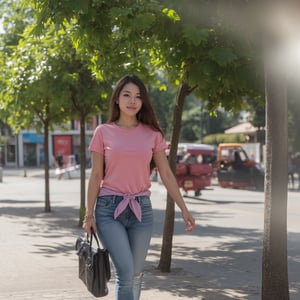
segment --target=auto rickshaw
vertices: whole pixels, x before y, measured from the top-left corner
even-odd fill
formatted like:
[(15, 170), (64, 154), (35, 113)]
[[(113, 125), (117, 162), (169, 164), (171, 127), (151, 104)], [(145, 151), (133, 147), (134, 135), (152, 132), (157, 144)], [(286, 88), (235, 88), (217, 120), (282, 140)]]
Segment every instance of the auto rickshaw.
[[(201, 195), (201, 190), (205, 189), (206, 187), (211, 186), (211, 180), (214, 175), (213, 165), (216, 159), (216, 151), (215, 147), (209, 145), (203, 144), (179, 143), (178, 146), (176, 168), (176, 172), (175, 176), (178, 184), (181, 189), (186, 193), (189, 191), (194, 191), (194, 195), (197, 196)], [(157, 174), (157, 182), (162, 183), (158, 171)], [(165, 150), (168, 157), (169, 152), (169, 149)]]
[(216, 149), (212, 146), (204, 144), (181, 144), (181, 142), (178, 146), (178, 152), (176, 168), (176, 177), (179, 187), (183, 189), (186, 193), (189, 191), (194, 191), (195, 196), (201, 195), (201, 190), (205, 189), (206, 187), (211, 186), (211, 181), (214, 172), (213, 165), (216, 159)]
[(223, 143), (218, 146), (217, 160), (215, 165), (217, 172), (218, 181), (220, 186), (226, 188), (226, 187), (237, 188), (254, 188), (257, 190), (262, 191), (264, 188), (264, 171), (260, 164), (253, 160), (249, 159), (248, 155), (241, 144), (235, 143)]

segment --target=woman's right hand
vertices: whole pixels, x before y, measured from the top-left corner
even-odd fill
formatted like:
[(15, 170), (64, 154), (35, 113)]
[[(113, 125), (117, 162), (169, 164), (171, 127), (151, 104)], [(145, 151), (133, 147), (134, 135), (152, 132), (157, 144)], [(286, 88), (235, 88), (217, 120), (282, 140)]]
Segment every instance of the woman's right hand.
[(91, 232), (91, 228), (95, 234), (97, 231), (95, 219), (93, 215), (86, 215), (84, 218), (82, 227), (87, 234), (90, 234)]

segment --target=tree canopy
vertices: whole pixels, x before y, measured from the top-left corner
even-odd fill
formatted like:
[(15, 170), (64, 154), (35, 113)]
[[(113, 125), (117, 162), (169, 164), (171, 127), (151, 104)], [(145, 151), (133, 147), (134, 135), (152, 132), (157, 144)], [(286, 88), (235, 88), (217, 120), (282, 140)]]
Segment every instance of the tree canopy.
[[(170, 163), (174, 170), (175, 158), (183, 116), (188, 122), (191, 117), (198, 114), (195, 110), (182, 115), (186, 97), (192, 94), (199, 100), (207, 111), (215, 112), (221, 107), (233, 112), (240, 110), (249, 104), (256, 108), (256, 116), (264, 112), (262, 106), (256, 106), (264, 97), (263, 42), (266, 37), (269, 49), (281, 50), (278, 40), (287, 40), (284, 34), (284, 26), (275, 22), (274, 14), (285, 8), (282, 1), (277, 1), (274, 7), (271, 1), (221, 0), (214, 1), (200, 0), (182, 1), (178, 0), (150, 1), (130, 0), (91, 0), (87, 1), (75, 0), (39, 0), (23, 1), (23, 9), (20, 1), (5, 0), (1, 2), (6, 33), (2, 38), (1, 45), (3, 49), (0, 55), (1, 71), (1, 114), (6, 117), (15, 128), (27, 127), (34, 124), (37, 129), (44, 127), (46, 133), (51, 124), (64, 122), (66, 116), (74, 116), (75, 111), (80, 117), (81, 123), (98, 108), (106, 109), (101, 100), (107, 99), (112, 84), (125, 73), (133, 73), (165, 92), (171, 85), (170, 94), (177, 88), (176, 100), (172, 125)], [(287, 135), (284, 126), (276, 125), (272, 118), (277, 114), (285, 121), (285, 83), (280, 76), (276, 77), (274, 66), (285, 69), (284, 62), (291, 68), (293, 60), (282, 60), (280, 56), (279, 64), (273, 60), (267, 73), (268, 125), (271, 129), (268, 136), (268, 158), (267, 179), (271, 176), (276, 185), (267, 180), (268, 194), (267, 203), (271, 208), (272, 202), (279, 205), (265, 211), (273, 211), (281, 217), (287, 202), (283, 201), (285, 190), (273, 197), (284, 182), (285, 172), (278, 178), (272, 169), (285, 170), (285, 165), (275, 164), (279, 161), (285, 161), (285, 145), (280, 145), (278, 152), (272, 145), (272, 136), (279, 132), (283, 135)], [(174, 216), (174, 208), (168, 198), (163, 250), (170, 256), (171, 251)], [(269, 280), (264, 280), (269, 291), (278, 286)], [(169, 269), (170, 261), (168, 256), (161, 266), (165, 270)], [(285, 239), (285, 229), (282, 225), (280, 238)], [(289, 9), (288, 16), (294, 16), (297, 6), (293, 10)], [(280, 101), (282, 97), (284, 106), (280, 112)], [(293, 99), (298, 96), (294, 88)], [(274, 228), (269, 224), (267, 230)], [(298, 5), (297, 1), (289, 2)], [(273, 98), (274, 106), (270, 105)], [(269, 21), (273, 22), (269, 28)]]
[[(54, 0), (50, 1), (32, 0), (23, 3), (32, 14), (33, 25), (24, 26), (25, 30), (19, 32), (21, 37), (15, 50), (9, 55), (12, 64), (10, 81), (10, 89), (5, 92), (5, 108), (18, 106), (17, 115), (22, 122), (19, 126), (26, 126), (36, 121), (36, 115), (48, 129), (57, 112), (62, 118), (67, 111), (69, 116), (74, 115), (72, 109), (80, 116), (81, 125), (89, 114), (95, 113), (97, 86), (101, 85), (102, 89), (99, 93), (99, 99), (107, 99), (110, 85), (125, 73), (134, 73), (163, 90), (170, 86), (178, 89), (172, 125), (170, 164), (174, 168), (185, 98), (192, 93), (202, 100), (208, 110), (214, 111), (221, 107), (233, 111), (240, 110), (245, 104), (245, 96), (256, 96), (260, 93), (257, 73), (253, 62), (256, 58), (251, 44), (240, 44), (233, 34), (233, 27), (224, 22), (224, 15), (218, 11), (222, 2), (190, 1), (188, 5), (182, 5), (182, 1), (130, 1), (124, 0), (106, 1), (100, 0), (82, 1)], [(174, 203), (168, 200), (166, 224), (174, 223)], [(172, 226), (167, 228), (164, 236), (172, 238)], [(84, 184), (82, 184), (82, 192), (81, 207), (84, 201)], [(170, 262), (165, 265), (165, 270), (169, 269)], [(170, 251), (170, 239), (166, 244)], [(163, 78), (169, 79), (166, 84)]]

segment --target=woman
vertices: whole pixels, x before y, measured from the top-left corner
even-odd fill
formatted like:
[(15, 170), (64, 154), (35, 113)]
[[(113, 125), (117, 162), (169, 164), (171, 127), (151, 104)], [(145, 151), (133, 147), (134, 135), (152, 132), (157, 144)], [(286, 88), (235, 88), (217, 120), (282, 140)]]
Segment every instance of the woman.
[(180, 209), (188, 232), (194, 231), (195, 225), (195, 220), (189, 212), (180, 193), (176, 180), (169, 166), (165, 153), (167, 146), (157, 120), (145, 86), (139, 78), (133, 75), (123, 77), (115, 86), (110, 102), (110, 114), (108, 122), (97, 127), (95, 131), (89, 147), (92, 158), (92, 168), (87, 191), (86, 213), (83, 226), (84, 230), (89, 233), (91, 229), (97, 232), (103, 244), (108, 250), (116, 270), (116, 300), (138, 300), (140, 296), (141, 280), (145, 261), (151, 238), (153, 217), (150, 196), (150, 162), (153, 160), (159, 171), (163, 182), (172, 197)]

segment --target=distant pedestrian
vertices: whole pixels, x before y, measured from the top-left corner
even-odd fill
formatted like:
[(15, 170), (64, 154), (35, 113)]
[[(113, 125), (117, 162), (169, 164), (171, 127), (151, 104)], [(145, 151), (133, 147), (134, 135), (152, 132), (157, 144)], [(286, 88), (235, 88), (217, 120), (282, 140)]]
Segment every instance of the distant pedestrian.
[(244, 162), (242, 160), (238, 151), (235, 151), (234, 154), (234, 159), (232, 163), (233, 168), (236, 170), (244, 170), (245, 168)]
[(56, 165), (57, 171), (56, 169), (57, 178), (60, 179), (62, 178), (63, 174), (62, 170), (64, 165), (63, 156), (61, 155), (57, 155), (55, 159)]
[(294, 174), (298, 175), (297, 176), (298, 188), (300, 191), (300, 152), (296, 152), (292, 157), (292, 161), (294, 168)]
[(291, 153), (289, 153), (288, 156), (288, 183), (290, 183), (291, 181), (292, 189), (294, 189), (294, 182), (295, 182), (294, 178), (295, 168), (293, 162)]
[(168, 191), (180, 209), (188, 232), (195, 230), (195, 221), (187, 208), (181, 195), (175, 178), (169, 166), (165, 152), (167, 145), (160, 127), (158, 123), (144, 83), (137, 76), (124, 76), (115, 86), (110, 102), (110, 115), (107, 123), (98, 126), (95, 131), (89, 147), (92, 158), (92, 168), (88, 186), (86, 209), (86, 213), (83, 226), (84, 230), (89, 233), (91, 229), (97, 232), (104, 246), (108, 249), (116, 270), (116, 289), (115, 300), (140, 300), (141, 283), (144, 265), (151, 238), (153, 218), (150, 197), (150, 187), (151, 161), (154, 162)]

